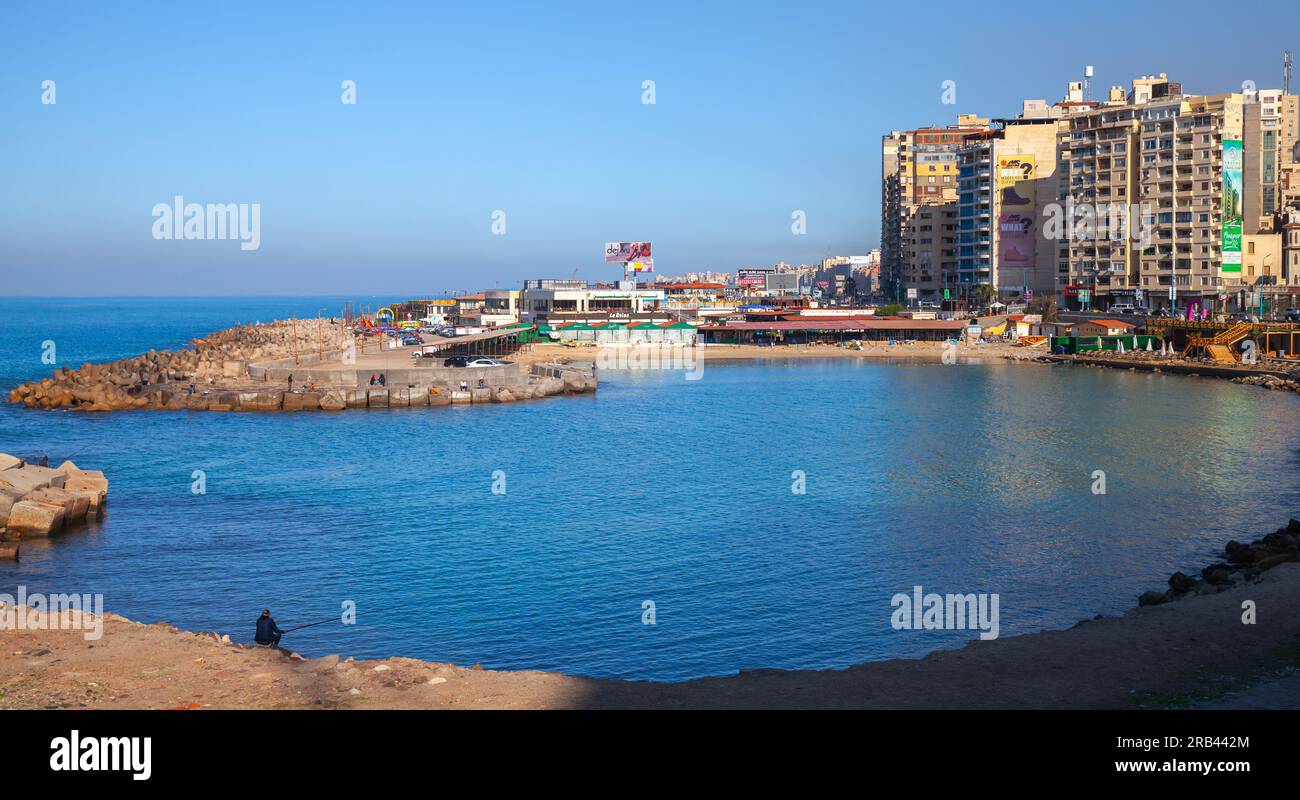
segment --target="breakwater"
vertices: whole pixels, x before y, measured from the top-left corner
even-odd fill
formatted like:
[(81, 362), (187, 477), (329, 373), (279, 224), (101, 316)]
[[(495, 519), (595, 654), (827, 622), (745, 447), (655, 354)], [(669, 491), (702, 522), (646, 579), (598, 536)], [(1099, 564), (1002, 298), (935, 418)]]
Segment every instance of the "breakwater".
[[(49, 377), (24, 383), (9, 392), (8, 401), (35, 409), (73, 409), (87, 411), (115, 411), (136, 409), (238, 411), (285, 411), (434, 406), (464, 403), (501, 403), (596, 391), (595, 373), (561, 365), (536, 365), (526, 374), (515, 364), (469, 368), (423, 366), (391, 370), (362, 368), (354, 362), (358, 343), (351, 329), (336, 319), (287, 320), (230, 328), (191, 342), (192, 349), (151, 351), (139, 356), (77, 368), (61, 367)], [(386, 373), (384, 386), (367, 384), (371, 372)]]
[(81, 469), (69, 459), (56, 468), (30, 463), (6, 453), (0, 453), (0, 561), (17, 561), (19, 554), (20, 540), (24, 537), (42, 537), (60, 533), (69, 528), (100, 517), (107, 502), (108, 482), (101, 471)]
[(191, 341), (192, 350), (151, 350), (142, 355), (101, 364), (87, 363), (77, 369), (62, 366), (47, 378), (25, 383), (10, 391), (8, 400), (33, 408), (53, 409), (70, 408), (93, 411), (185, 407), (176, 398), (218, 387), (230, 387), (246, 381), (249, 362), (333, 351), (348, 347), (353, 337), (349, 329), (337, 320), (313, 319), (309, 320), (286, 320), (231, 328)]

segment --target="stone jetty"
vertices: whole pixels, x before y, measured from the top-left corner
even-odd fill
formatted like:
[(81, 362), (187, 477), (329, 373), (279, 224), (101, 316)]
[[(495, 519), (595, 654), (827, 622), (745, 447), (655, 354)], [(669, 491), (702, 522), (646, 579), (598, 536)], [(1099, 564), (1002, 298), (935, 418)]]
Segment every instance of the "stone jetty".
[(54, 468), (28, 463), (22, 459), (0, 452), (0, 561), (18, 560), (20, 539), (50, 536), (101, 517), (107, 501), (108, 481), (101, 471), (82, 469), (69, 460)]
[[(459, 370), (443, 368), (401, 369), (403, 381), (391, 380), (388, 386), (358, 386), (357, 367), (344, 364), (342, 356), (356, 347), (353, 332), (339, 320), (312, 319), (283, 321), (232, 328), (191, 342), (192, 349), (157, 351), (104, 364), (85, 364), (77, 369), (61, 367), (49, 377), (21, 385), (9, 393), (8, 400), (35, 409), (72, 409), (88, 411), (112, 411), (136, 409), (234, 411), (340, 411), (349, 409), (419, 407), (471, 403), (501, 403), (596, 391), (595, 374), (562, 364), (533, 365), (525, 374), (516, 366)], [(296, 387), (285, 387), (287, 375), (297, 373), (300, 379)], [(307, 378), (323, 385), (304, 387)], [(461, 382), (475, 386), (461, 391)]]
[(8, 400), (33, 408), (51, 409), (68, 408), (95, 411), (107, 411), (140, 408), (185, 408), (190, 387), (196, 392), (246, 380), (249, 362), (337, 351), (350, 343), (353, 334), (339, 321), (327, 319), (280, 321), (236, 327), (191, 342), (192, 349), (172, 351), (151, 350), (143, 355), (102, 364), (85, 364), (78, 369), (60, 367), (51, 377), (23, 384), (9, 393)]

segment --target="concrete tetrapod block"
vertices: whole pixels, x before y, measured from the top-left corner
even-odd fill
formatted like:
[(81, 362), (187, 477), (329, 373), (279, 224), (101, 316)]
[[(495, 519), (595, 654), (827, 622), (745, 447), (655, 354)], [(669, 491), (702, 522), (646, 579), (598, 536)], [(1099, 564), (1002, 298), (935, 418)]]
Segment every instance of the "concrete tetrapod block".
[(48, 536), (62, 531), (64, 526), (64, 510), (61, 506), (30, 500), (22, 500), (11, 507), (7, 528), (21, 536)]
[[(27, 466), (20, 468), (7, 470), (0, 472), (0, 488), (10, 488), (25, 494), (38, 489), (49, 488), (51, 483), (48, 477), (39, 474)], [(63, 476), (65, 482), (67, 476)]]
[(109, 489), (109, 482), (101, 471), (93, 470), (85, 470), (77, 475), (69, 477), (63, 488), (69, 491), (96, 491), (107, 493)]
[(26, 499), (61, 506), (64, 511), (64, 521), (66, 525), (84, 521), (89, 507), (89, 498), (78, 492), (73, 492), (62, 489), (48, 488), (31, 493)]
[(349, 407), (349, 403), (343, 391), (336, 389), (330, 389), (323, 393), (320, 397), (319, 405), (322, 410), (331, 411), (343, 410)]
[(106, 499), (106, 493), (98, 490), (84, 489), (66, 489), (66, 491), (85, 502), (84, 519), (88, 520), (101, 518)]
[(23, 493), (10, 488), (0, 488), (0, 526), (6, 526), (10, 511), (13, 505), (23, 499)]
[(11, 469), (21, 468), (25, 462), (21, 459), (7, 453), (0, 453), (0, 471)]

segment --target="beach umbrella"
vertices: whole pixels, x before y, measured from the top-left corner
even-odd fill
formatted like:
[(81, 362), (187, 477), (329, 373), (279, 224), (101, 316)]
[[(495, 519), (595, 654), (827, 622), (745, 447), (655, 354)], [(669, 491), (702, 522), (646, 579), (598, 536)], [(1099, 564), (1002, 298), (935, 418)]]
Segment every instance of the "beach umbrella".
[(1153, 348), (1151, 339), (1148, 339), (1147, 345), (1146, 348), (1147, 352), (1153, 352)]

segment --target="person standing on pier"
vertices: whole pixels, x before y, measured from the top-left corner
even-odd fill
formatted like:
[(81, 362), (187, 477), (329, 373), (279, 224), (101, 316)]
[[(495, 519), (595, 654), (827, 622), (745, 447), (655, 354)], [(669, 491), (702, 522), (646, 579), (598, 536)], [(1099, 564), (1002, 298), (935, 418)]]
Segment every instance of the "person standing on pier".
[(292, 373), (290, 373), (287, 378), (288, 390), (291, 394), (293, 390), (293, 383), (294, 379)]

